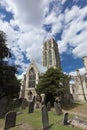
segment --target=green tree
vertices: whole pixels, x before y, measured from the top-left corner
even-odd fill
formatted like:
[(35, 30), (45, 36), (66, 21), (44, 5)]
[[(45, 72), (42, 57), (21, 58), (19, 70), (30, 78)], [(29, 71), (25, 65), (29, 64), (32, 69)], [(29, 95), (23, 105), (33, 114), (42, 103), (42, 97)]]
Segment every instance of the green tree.
[[(8, 60), (11, 56), (11, 55), (10, 51), (6, 45), (6, 34), (2, 31), (0, 31), (0, 97), (1, 99), (3, 95), (4, 96), (11, 98), (18, 97), (18, 96), (20, 89), (20, 84), (15, 75), (17, 72), (17, 68), (18, 67), (9, 65)], [(7, 58), (6, 62), (5, 59), (5, 58)]]
[(45, 93), (46, 95), (50, 95), (50, 94), (54, 96), (58, 96), (62, 95), (66, 93), (69, 93), (69, 80), (70, 80), (69, 76), (68, 76), (61, 71), (61, 69), (57, 69), (52, 68), (48, 69), (46, 73), (45, 73), (39, 77), (39, 81), (37, 85), (37, 89), (36, 90), (38, 94)]

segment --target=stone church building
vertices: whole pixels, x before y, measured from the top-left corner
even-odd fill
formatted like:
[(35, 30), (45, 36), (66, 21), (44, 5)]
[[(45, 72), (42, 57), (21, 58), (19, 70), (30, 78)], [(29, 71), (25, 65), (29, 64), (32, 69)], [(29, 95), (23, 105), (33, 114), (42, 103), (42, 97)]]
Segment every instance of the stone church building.
[(74, 82), (71, 84), (70, 85), (70, 91), (73, 96), (74, 101), (83, 101), (81, 102), (86, 101), (87, 101), (87, 56), (85, 56), (84, 58), (83, 56), (83, 61), (85, 68), (86, 71), (85, 74), (81, 75), (79, 70), (77, 68), (76, 72), (76, 76), (71, 76), (71, 77)]
[(46, 72), (48, 68), (52, 67), (56, 68), (60, 67), (61, 68), (60, 58), (59, 56), (58, 45), (54, 39), (51, 39), (47, 40), (47, 41), (43, 43), (42, 56), (42, 61), (43, 59), (42, 65), (39, 64), (34, 61), (31, 62), (28, 68), (26, 73), (23, 78), (21, 82), (21, 87), (20, 96), (21, 98), (25, 98), (28, 99), (28, 93), (30, 90), (35, 97), (36, 93), (35, 89), (37, 86), (38, 81), (39, 79), (39, 75), (40, 75)]
[[(20, 98), (24, 98), (28, 99), (28, 95), (29, 91), (31, 91), (34, 97), (35, 95), (36, 97), (36, 93), (35, 89), (37, 86), (39, 79), (39, 75), (41, 75), (47, 71), (47, 69), (51, 67), (58, 68), (58, 67), (61, 68), (60, 58), (59, 54), (58, 45), (55, 41), (54, 39), (50, 39), (48, 40), (43, 43), (42, 56), (42, 65), (37, 63), (38, 62), (32, 61), (29, 65), (25, 75), (23, 77), (21, 83), (21, 85)], [(87, 57), (86, 55), (84, 58), (83, 56), (83, 61), (86, 71), (86, 73), (84, 75), (80, 75), (80, 74), (79, 70), (76, 70), (77, 74), (76, 76), (71, 76), (71, 78), (74, 82), (71, 84), (70, 85), (70, 93), (72, 96), (74, 101), (87, 101)]]

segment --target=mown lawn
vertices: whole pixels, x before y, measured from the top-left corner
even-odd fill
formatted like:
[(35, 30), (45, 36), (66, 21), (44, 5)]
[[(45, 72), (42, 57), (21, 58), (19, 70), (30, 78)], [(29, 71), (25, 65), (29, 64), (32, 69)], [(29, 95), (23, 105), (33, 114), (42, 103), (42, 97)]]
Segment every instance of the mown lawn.
[[(35, 112), (31, 114), (28, 113), (28, 108), (25, 109), (27, 110), (23, 110), (19, 109), (20, 113), (21, 112), (23, 113), (19, 115), (18, 114), (16, 124), (22, 124), (20, 123), (26, 124), (31, 126), (37, 130), (41, 128), (42, 127), (41, 116), (41, 110), (39, 109), (35, 110)], [(83, 129), (73, 127), (65, 126), (62, 125), (63, 115), (63, 114), (59, 116), (56, 116), (54, 109), (51, 109), (53, 110), (48, 112), (49, 116), (49, 124), (53, 124), (52, 123), (54, 124), (51, 128), (50, 130), (81, 130)], [(21, 125), (18, 126), (14, 128), (9, 129), (11, 130), (23, 130), (21, 127)], [(0, 128), (3, 128), (4, 123), (4, 119), (0, 119)], [(72, 115), (69, 115), (69, 118), (72, 118), (70, 116)]]
[(66, 106), (62, 108), (65, 110), (72, 111), (72, 112), (76, 112), (84, 114), (87, 114), (87, 102), (80, 103), (82, 102), (78, 102), (74, 103), (70, 105), (64, 105)]

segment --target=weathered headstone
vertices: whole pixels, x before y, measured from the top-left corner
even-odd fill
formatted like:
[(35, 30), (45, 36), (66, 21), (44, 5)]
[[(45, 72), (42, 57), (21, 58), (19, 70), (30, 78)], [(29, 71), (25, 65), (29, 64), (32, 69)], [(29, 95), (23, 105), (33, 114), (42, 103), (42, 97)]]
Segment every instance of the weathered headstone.
[(29, 102), (29, 108), (28, 112), (31, 113), (35, 112), (34, 111), (34, 102), (32, 101), (33, 102)]
[(50, 111), (51, 109), (51, 104), (50, 100), (47, 104), (47, 110)]
[(7, 98), (5, 97), (3, 97), (0, 102), (0, 117), (4, 115), (6, 113), (7, 105)]
[(4, 130), (8, 130), (10, 128), (15, 126), (16, 124), (16, 112), (15, 111), (11, 111), (7, 113), (5, 117), (5, 125)]
[(40, 104), (41, 106), (40, 101), (41, 99), (39, 95), (36, 96), (35, 104), (35, 108), (40, 108)]
[(58, 115), (62, 114), (61, 104), (59, 103), (54, 102), (54, 106), (56, 113), (56, 115)]
[(58, 104), (59, 103), (61, 102), (61, 97), (56, 97), (55, 100)]
[(35, 96), (31, 98), (33, 99), (31, 100), (29, 100), (29, 108), (28, 112), (31, 113), (35, 112), (34, 111), (35, 100)]
[(85, 130), (87, 130), (87, 121), (81, 119), (80, 117), (76, 116), (72, 118), (70, 124), (70, 125), (75, 126), (81, 128)]
[(68, 113), (66, 113), (68, 112), (64, 113), (63, 121), (63, 125), (67, 125), (68, 123)]
[(38, 108), (36, 109), (40, 108), (40, 103), (38, 102), (35, 103), (35, 108)]
[(36, 97), (36, 101), (41, 102), (41, 96), (37, 95)]
[(33, 100), (32, 92), (30, 90), (28, 96), (28, 101), (30, 102), (34, 101)]
[(27, 105), (27, 103), (26, 99), (23, 99), (21, 107), (23, 109), (25, 109)]
[(42, 129), (45, 130), (49, 127), (49, 123), (48, 112), (46, 105), (42, 105), (41, 111), (42, 113)]
[(34, 95), (33, 100), (34, 106), (35, 104), (35, 99), (36, 101), (35, 97)]

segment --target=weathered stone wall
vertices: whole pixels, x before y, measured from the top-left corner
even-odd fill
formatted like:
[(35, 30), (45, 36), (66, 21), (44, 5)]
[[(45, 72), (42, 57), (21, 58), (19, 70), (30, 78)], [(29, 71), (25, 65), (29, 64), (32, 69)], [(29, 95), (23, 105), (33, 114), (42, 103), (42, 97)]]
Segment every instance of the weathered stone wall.
[(74, 101), (86, 101), (87, 99), (87, 83), (85, 79), (86, 79), (85, 74), (84, 75), (80, 75), (80, 78), (79, 75), (75, 76), (72, 76), (73, 81), (74, 79), (74, 84), (70, 84), (70, 93), (73, 95)]
[(83, 57), (83, 61), (86, 71), (87, 74), (87, 56), (85, 56)]
[(42, 50), (43, 56), (43, 66), (46, 66), (47, 68), (54, 67), (55, 68), (60, 67), (61, 69), (60, 59), (59, 55), (58, 46), (54, 39), (51, 39), (47, 40), (45, 43), (44, 41), (43, 48), (43, 52)]

